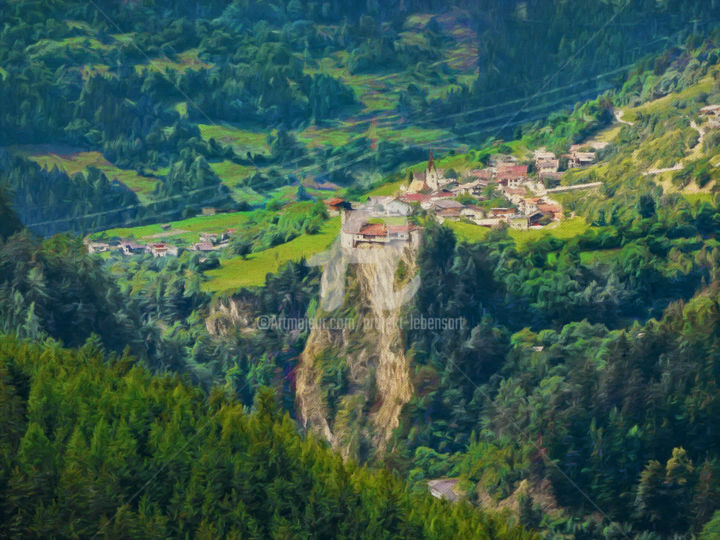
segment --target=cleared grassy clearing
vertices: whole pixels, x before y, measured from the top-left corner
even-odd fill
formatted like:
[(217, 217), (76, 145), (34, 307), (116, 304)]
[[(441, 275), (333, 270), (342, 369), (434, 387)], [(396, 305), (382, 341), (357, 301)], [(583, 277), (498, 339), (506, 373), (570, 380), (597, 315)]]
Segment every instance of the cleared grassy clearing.
[(557, 222), (540, 229), (531, 229), (526, 231), (513, 229), (508, 230), (509, 235), (514, 239), (518, 247), (521, 248), (530, 241), (538, 240), (548, 236), (555, 237), (561, 239), (567, 239), (585, 233), (590, 227), (581, 216)]
[(312, 235), (302, 235), (284, 244), (256, 253), (251, 254), (244, 260), (239, 257), (223, 262), (220, 268), (209, 271), (205, 273), (210, 279), (202, 285), (205, 290), (212, 292), (227, 291), (244, 287), (262, 285), (267, 274), (276, 272), (280, 266), (289, 261), (297, 261), (303, 258), (307, 258), (328, 248), (336, 238), (340, 228), (340, 218), (332, 218), (326, 222), (320, 233)]
[(130, 238), (142, 241), (147, 241), (156, 238), (172, 239), (181, 237), (185, 239), (197, 237), (201, 232), (216, 233), (224, 232), (228, 229), (241, 227), (255, 212), (239, 212), (218, 214), (214, 216), (199, 216), (169, 223), (169, 229), (165, 230), (160, 223), (138, 227), (124, 228), (115, 228), (90, 235), (94, 239), (115, 237), (124, 238)]
[(448, 224), (455, 233), (457, 238), (463, 241), (470, 242), (477, 242), (483, 240), (491, 230), (487, 227), (483, 227), (469, 223), (462, 222), (456, 221), (458, 222), (448, 222)]
[(269, 152), (269, 147), (267, 143), (267, 133), (242, 129), (223, 124), (207, 125), (209, 124), (198, 124), (203, 139), (208, 140), (212, 138), (219, 142), (231, 145), (236, 152), (243, 154), (249, 151), (255, 153), (265, 153)]
[(139, 175), (135, 170), (121, 169), (111, 163), (99, 152), (94, 151), (88, 152), (60, 146), (56, 147), (43, 145), (35, 147), (18, 147), (19, 152), (25, 154), (30, 160), (34, 161), (44, 168), (50, 170), (56, 167), (70, 175), (85, 171), (89, 167), (95, 167), (104, 173), (109, 180), (116, 180), (125, 185), (137, 194), (141, 202), (148, 202), (159, 180), (153, 176), (146, 177)]
[(231, 161), (226, 160), (221, 162), (210, 163), (210, 167), (214, 171), (224, 184), (231, 188), (235, 188), (240, 182), (251, 175), (254, 171), (253, 167), (237, 164)]
[(389, 182), (377, 187), (366, 194), (369, 196), (388, 196), (393, 195), (400, 191), (400, 186), (407, 184), (406, 180), (397, 180), (399, 181)]
[(316, 126), (310, 126), (297, 134), (298, 140), (304, 143), (309, 149), (318, 148), (329, 144), (333, 146), (342, 146), (347, 144), (359, 135), (342, 128), (319, 128)]

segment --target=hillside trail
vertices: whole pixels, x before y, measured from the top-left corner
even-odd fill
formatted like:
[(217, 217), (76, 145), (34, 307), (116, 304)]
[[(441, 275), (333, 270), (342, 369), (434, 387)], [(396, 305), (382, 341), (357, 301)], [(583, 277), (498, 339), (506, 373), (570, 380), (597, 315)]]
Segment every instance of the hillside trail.
[(633, 126), (635, 124), (632, 122), (628, 122), (630, 121), (623, 120), (624, 112), (623, 110), (618, 109), (614, 109), (613, 111), (615, 118), (619, 123), (624, 124), (629, 126)]
[(701, 151), (706, 133), (705, 129), (693, 120), (689, 123), (691, 127), (698, 132), (699, 136), (698, 140), (691, 150), (691, 153), (671, 167), (665, 168), (653, 168), (649, 169), (642, 174), (646, 176), (661, 174), (667, 172), (682, 170), (685, 166), (684, 163), (697, 156), (699, 150)]

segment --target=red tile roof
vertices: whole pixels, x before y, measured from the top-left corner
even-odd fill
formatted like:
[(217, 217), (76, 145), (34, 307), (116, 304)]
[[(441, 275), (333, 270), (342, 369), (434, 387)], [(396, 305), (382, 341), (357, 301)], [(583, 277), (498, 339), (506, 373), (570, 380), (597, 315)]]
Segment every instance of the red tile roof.
[(336, 206), (345, 202), (344, 199), (340, 198), (333, 198), (326, 200), (325, 203), (330, 206)]
[(515, 178), (526, 177), (527, 175), (528, 165), (514, 165), (512, 166), (504, 167), (498, 171), (497, 175), (498, 179), (510, 179)]
[(374, 224), (366, 224), (360, 229), (359, 234), (366, 236), (387, 236), (387, 229), (385, 225), (380, 223), (376, 223)]

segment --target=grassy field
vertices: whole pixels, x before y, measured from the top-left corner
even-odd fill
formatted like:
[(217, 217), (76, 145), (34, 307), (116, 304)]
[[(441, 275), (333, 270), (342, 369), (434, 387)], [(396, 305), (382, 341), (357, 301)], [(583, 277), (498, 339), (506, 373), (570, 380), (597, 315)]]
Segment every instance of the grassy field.
[(598, 262), (603, 263), (610, 263), (615, 259), (620, 251), (618, 247), (617, 249), (593, 250), (580, 252), (580, 258), (581, 262), (586, 265)]
[(227, 125), (218, 125), (198, 124), (202, 137), (206, 140), (214, 138), (216, 141), (231, 145), (234, 150), (242, 155), (249, 151), (255, 153), (266, 153), (270, 151), (267, 142), (267, 132), (259, 132), (242, 129)]
[(147, 202), (154, 191), (158, 182), (158, 178), (140, 176), (135, 170), (121, 169), (111, 163), (99, 152), (94, 151), (90, 152), (81, 151), (67, 147), (43, 145), (34, 147), (18, 147), (19, 153), (25, 154), (30, 159), (46, 169), (50, 170), (55, 167), (66, 172), (69, 176), (85, 170), (89, 167), (95, 167), (100, 170), (111, 180), (116, 179), (136, 193), (142, 202)]
[(704, 202), (711, 203), (715, 200), (715, 194), (706, 192), (699, 192), (697, 193), (683, 193), (684, 198), (688, 200), (691, 204), (695, 204)]
[(397, 180), (399, 181), (389, 182), (379, 186), (367, 193), (368, 196), (388, 196), (393, 195), (400, 191), (401, 185), (407, 184), (406, 180)]
[(448, 222), (450, 228), (454, 231), (457, 238), (463, 241), (470, 242), (477, 242), (483, 240), (491, 230), (487, 227), (483, 227), (469, 223), (461, 222)]
[(358, 135), (347, 130), (335, 128), (319, 128), (316, 126), (310, 126), (297, 134), (298, 140), (302, 142), (310, 149), (318, 148), (329, 144), (333, 146), (342, 146), (348, 144)]
[(111, 229), (93, 234), (91, 238), (96, 239), (117, 237), (122, 238), (130, 238), (140, 241), (179, 239), (190, 241), (196, 240), (201, 232), (219, 233), (231, 228), (240, 228), (253, 214), (254, 212), (239, 212), (218, 214), (214, 216), (199, 216), (169, 223), (169, 230), (164, 230), (161, 223), (137, 227)]
[(221, 162), (210, 163), (210, 166), (224, 184), (231, 188), (235, 188), (242, 180), (252, 175), (254, 171), (253, 167), (237, 164), (231, 161), (226, 160)]
[[(521, 248), (527, 243), (531, 241), (540, 239), (546, 236), (551, 236), (562, 239), (571, 238), (577, 235), (584, 233), (589, 227), (582, 218), (577, 217), (552, 224), (542, 229), (521, 230), (513, 229), (508, 229), (508, 233), (515, 241), (518, 247)], [(457, 237), (461, 240), (472, 242), (476, 242), (484, 239), (490, 230), (489, 228), (463, 222), (448, 222), (449, 226), (455, 231)]]
[(546, 236), (551, 236), (562, 239), (572, 238), (587, 231), (590, 227), (583, 218), (579, 217), (569, 219), (554, 223), (542, 229), (521, 230), (509, 229), (509, 234), (515, 241), (518, 247), (521, 248), (528, 242), (540, 239)]
[(243, 287), (262, 285), (267, 274), (276, 272), (281, 265), (289, 261), (297, 261), (304, 257), (307, 258), (328, 248), (336, 238), (340, 227), (340, 217), (328, 220), (319, 234), (300, 236), (287, 243), (256, 253), (250, 254), (246, 260), (239, 257), (223, 262), (220, 268), (205, 273), (211, 279), (203, 284), (204, 289), (211, 292), (217, 292), (237, 289)]

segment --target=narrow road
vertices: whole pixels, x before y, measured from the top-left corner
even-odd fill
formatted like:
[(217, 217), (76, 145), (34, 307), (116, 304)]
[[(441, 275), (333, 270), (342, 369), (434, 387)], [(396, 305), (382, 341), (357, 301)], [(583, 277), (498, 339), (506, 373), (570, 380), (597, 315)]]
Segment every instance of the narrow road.
[(624, 112), (623, 110), (615, 110), (614, 108), (613, 112), (616, 119), (619, 123), (631, 126), (635, 124), (634, 123), (622, 119)]
[[(665, 173), (668, 172), (680, 170), (684, 168), (683, 162), (691, 158), (692, 154), (691, 154), (671, 167), (658, 169), (650, 169), (642, 173), (646, 176)], [(697, 131), (699, 135), (698, 143), (692, 148), (693, 152), (697, 149), (701, 149), (702, 144), (706, 133), (705, 129), (697, 124), (693, 119), (690, 123), (691, 127)]]
[(695, 148), (703, 143), (706, 132), (705, 129), (700, 126), (698, 126), (694, 120), (690, 122), (692, 128), (696, 130), (699, 134), (699, 138), (697, 143), (694, 148)]

